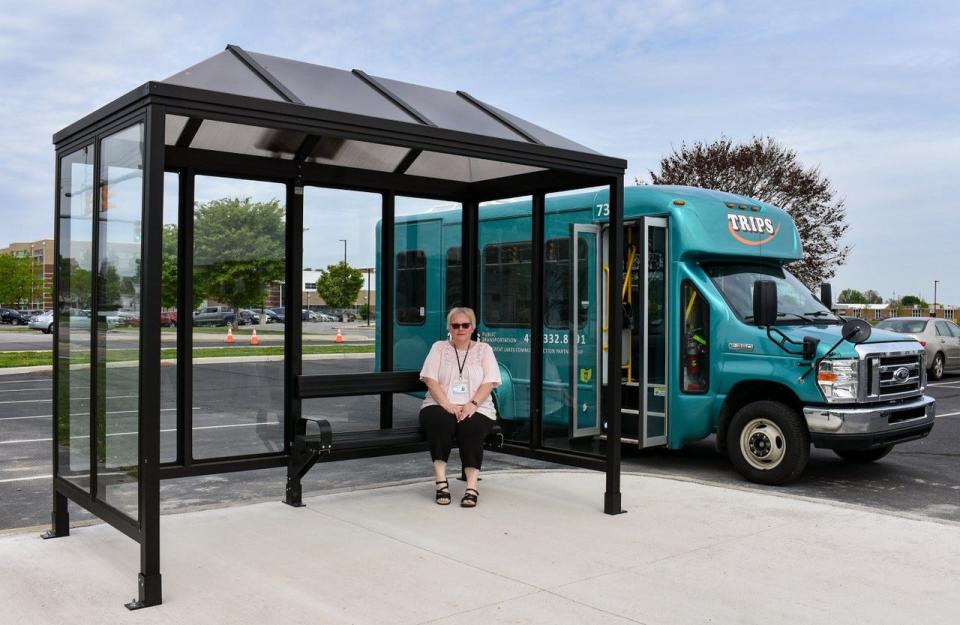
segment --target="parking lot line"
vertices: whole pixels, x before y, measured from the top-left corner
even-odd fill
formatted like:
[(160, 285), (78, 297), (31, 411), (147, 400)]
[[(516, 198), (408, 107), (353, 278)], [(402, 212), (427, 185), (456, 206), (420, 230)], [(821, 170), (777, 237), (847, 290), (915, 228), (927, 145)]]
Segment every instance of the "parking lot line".
[[(30, 416), (0, 417), (0, 421), (11, 420), (38, 419), (43, 418), (52, 418), (53, 415), (34, 415)], [(126, 410), (122, 411), (107, 411), (106, 414), (123, 414), (136, 413), (138, 410)], [(89, 413), (73, 413), (73, 416), (89, 416)], [(165, 409), (159, 409), (162, 411), (176, 411), (176, 408), (167, 408)], [(198, 407), (194, 407), (194, 409), (198, 409)]]
[(953, 412), (949, 413), (941, 414), (936, 415), (937, 418), (946, 417), (951, 417), (960, 415), (960, 412)]
[(15, 384), (38, 383), (43, 383), (50, 384), (53, 382), (50, 380), (40, 378), (42, 379), (17, 380), (7, 381), (0, 381), (0, 384)]
[[(228, 428), (260, 426), (258, 427), (274, 427), (282, 424), (272, 423), (249, 423), (231, 424), (208, 426), (197, 426), (191, 429), (195, 430), (222, 429)], [(53, 438), (40, 438), (38, 439), (23, 439), (7, 441), (0, 441), (0, 445), (18, 444), (48, 442), (52, 442)], [(133, 436), (138, 435), (137, 431), (131, 432), (118, 432), (105, 434), (106, 437)], [(71, 440), (76, 439), (87, 439), (90, 435), (79, 435), (75, 436), (70, 436)], [(176, 428), (160, 429), (161, 433), (177, 432)]]
[[(14, 400), (0, 401), (0, 404), (30, 403), (52, 402), (52, 398), (50, 399), (26, 400)], [(109, 396), (104, 399), (134, 398), (139, 397), (139, 395), (128, 395), (126, 396)], [(71, 401), (89, 400), (89, 397), (72, 397)]]

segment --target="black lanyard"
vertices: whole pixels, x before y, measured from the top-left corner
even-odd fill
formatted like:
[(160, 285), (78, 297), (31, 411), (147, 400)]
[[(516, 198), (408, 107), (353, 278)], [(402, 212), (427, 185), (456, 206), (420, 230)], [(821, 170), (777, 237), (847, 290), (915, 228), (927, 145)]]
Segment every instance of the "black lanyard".
[(468, 343), (464, 359), (462, 365), (459, 358), (459, 353), (457, 349), (455, 344), (453, 344), (456, 360), (457, 358), (459, 381), (463, 382), (462, 381), (462, 373), (466, 362), (470, 347), (470, 343)]

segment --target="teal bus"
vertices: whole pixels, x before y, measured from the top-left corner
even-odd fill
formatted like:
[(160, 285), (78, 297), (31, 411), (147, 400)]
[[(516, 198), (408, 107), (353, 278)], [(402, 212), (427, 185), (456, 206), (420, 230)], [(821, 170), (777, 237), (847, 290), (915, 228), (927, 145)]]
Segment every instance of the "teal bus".
[[(733, 194), (690, 187), (638, 186), (624, 189), (623, 288), (619, 294), (608, 292), (608, 190), (548, 197), (545, 205), (543, 319), (543, 436), (564, 447), (587, 450), (605, 438), (604, 391), (608, 375), (605, 352), (611, 341), (621, 340), (622, 442), (643, 448), (659, 446), (675, 449), (715, 434), (717, 447), (747, 480), (778, 485), (796, 478), (806, 465), (811, 445), (832, 450), (845, 459), (861, 462), (880, 460), (896, 444), (926, 436), (933, 427), (935, 401), (925, 394), (925, 366), (922, 345), (905, 335), (870, 329), (840, 318), (784, 267), (803, 256), (800, 238), (790, 215), (775, 206)], [(494, 347), (504, 383), (496, 391), (499, 419), (507, 435), (519, 441), (529, 434), (530, 349), (532, 261), (530, 200), (480, 206), (478, 239), (480, 256), (478, 338)], [(446, 337), (445, 311), (461, 303), (461, 211), (441, 208), (395, 219), (394, 369), (418, 370), (433, 341)], [(610, 336), (606, 320), (613, 305), (624, 311), (622, 336)]]

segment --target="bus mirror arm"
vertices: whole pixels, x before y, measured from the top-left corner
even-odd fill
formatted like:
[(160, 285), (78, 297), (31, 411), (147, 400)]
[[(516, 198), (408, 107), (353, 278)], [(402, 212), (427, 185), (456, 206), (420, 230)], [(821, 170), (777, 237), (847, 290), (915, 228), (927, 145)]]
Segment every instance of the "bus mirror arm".
[[(805, 361), (812, 361), (816, 356), (816, 352), (820, 342), (818, 338), (807, 336), (803, 337), (802, 341), (797, 341), (789, 337), (778, 329), (772, 326), (767, 326), (766, 330), (768, 338), (784, 351), (789, 354), (799, 356)], [(787, 345), (800, 346), (799, 351)], [(774, 334), (778, 335), (776, 338)]]
[(813, 362), (810, 369), (802, 375), (800, 379), (804, 380), (811, 371), (818, 369), (820, 364), (831, 355), (838, 346), (844, 341), (849, 341), (854, 344), (859, 344), (867, 341), (871, 334), (872, 329), (869, 324), (861, 319), (851, 319), (843, 325), (841, 332), (841, 337), (824, 355)]

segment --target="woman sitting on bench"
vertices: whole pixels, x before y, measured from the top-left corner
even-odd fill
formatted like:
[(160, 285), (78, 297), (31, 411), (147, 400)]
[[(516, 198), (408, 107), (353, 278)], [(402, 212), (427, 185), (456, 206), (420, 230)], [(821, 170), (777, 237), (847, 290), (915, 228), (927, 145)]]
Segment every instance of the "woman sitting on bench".
[(471, 337), (476, 326), (476, 316), (471, 308), (459, 307), (450, 310), (447, 316), (449, 340), (434, 342), (419, 375), (428, 390), (419, 415), (421, 426), (426, 432), (435, 474), (437, 504), (448, 505), (452, 500), (446, 475), (447, 464), (455, 437), (459, 446), (461, 461), (466, 478), (466, 489), (460, 503), (462, 507), (476, 507), (478, 499), (477, 483), (483, 456), (483, 443), (496, 421), (496, 410), (491, 397), (492, 390), (501, 384), (499, 367), (492, 349), (489, 345), (472, 341)]

